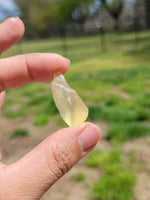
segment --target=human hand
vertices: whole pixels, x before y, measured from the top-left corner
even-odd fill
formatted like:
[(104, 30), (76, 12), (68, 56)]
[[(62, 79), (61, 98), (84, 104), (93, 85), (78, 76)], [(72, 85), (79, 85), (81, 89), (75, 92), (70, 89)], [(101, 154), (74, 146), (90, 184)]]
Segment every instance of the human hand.
[[(91, 123), (85, 123), (76, 127), (62, 129), (50, 136), (25, 156), (18, 161), (12, 164), (7, 166), (3, 164), (0, 157), (0, 200), (33, 200), (38, 199), (63, 175), (78, 161), (93, 149), (100, 137), (100, 132), (97, 126)], [(56, 54), (44, 53), (46, 54), (30, 54), (22, 55), (6, 58), (0, 60), (0, 109), (3, 103), (5, 95), (5, 90), (8, 89), (21, 86), (29, 83), (33, 81), (35, 82), (48, 81), (52, 79), (54, 72), (60, 71), (63, 75), (67, 70), (69, 63), (67, 59)], [(20, 40), (24, 33), (24, 26), (22, 22), (19, 18), (9, 18), (0, 25), (0, 53), (7, 49)]]

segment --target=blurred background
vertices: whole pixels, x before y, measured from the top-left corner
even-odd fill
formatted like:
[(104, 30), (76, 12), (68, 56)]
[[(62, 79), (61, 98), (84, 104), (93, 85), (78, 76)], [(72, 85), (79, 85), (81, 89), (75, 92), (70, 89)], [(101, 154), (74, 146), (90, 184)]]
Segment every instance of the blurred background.
[[(0, 0), (0, 19), (1, 21), (10, 16), (19, 16), (24, 22), (26, 29), (25, 35), (21, 41), (9, 50), (1, 55), (2, 58), (19, 54), (38, 52), (49, 52), (58, 53), (71, 59), (71, 65), (65, 76), (70, 86), (75, 89), (87, 105), (89, 109), (89, 114), (88, 121), (91, 121), (99, 125), (103, 131), (103, 137), (96, 147), (85, 159), (81, 161), (49, 191), (43, 196), (42, 200), (52, 199), (55, 200), (95, 200), (150, 200), (150, 102), (150, 10), (150, 0), (23, 0)], [(57, 130), (66, 126), (59, 114), (53, 101), (50, 89), (50, 83), (32, 83), (25, 86), (7, 91), (6, 100), (2, 110), (0, 124), (0, 145), (2, 152), (3, 159), (6, 164), (12, 163), (27, 153), (45, 138)]]

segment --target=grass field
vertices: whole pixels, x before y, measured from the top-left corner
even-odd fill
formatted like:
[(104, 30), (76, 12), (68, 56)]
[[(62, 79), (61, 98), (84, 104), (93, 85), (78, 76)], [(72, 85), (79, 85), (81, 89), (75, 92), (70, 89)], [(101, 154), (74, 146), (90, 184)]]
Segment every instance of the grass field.
[[(147, 41), (150, 32), (141, 32), (140, 37), (145, 37), (144, 42), (140, 41), (141, 48), (131, 50), (129, 46), (131, 47), (131, 40), (134, 44), (133, 38), (133, 34), (120, 34), (122, 41), (113, 48), (114, 41), (116, 45), (116, 35), (111, 34), (110, 37), (106, 35), (111, 41), (110, 50), (103, 54), (98, 54), (100, 48), (94, 49), (94, 46), (82, 49), (82, 43), (89, 43), (89, 37), (94, 45), (100, 36), (91, 36), (76, 38), (68, 38), (68, 45), (76, 45), (77, 42), (81, 44), (80, 55), (87, 49), (87, 55), (90, 55), (90, 51), (98, 53), (94, 55), (86, 58), (74, 60), (65, 76), (70, 86), (75, 89), (85, 102), (89, 109), (89, 115), (88, 120), (93, 122), (98, 121), (103, 122), (107, 124), (107, 131), (104, 137), (111, 145), (111, 151), (99, 150), (93, 151), (87, 158), (84, 164), (88, 167), (95, 167), (103, 171), (100, 179), (92, 185), (92, 197), (102, 200), (130, 200), (134, 197), (133, 187), (136, 183), (136, 177), (135, 162), (133, 162), (131, 155), (126, 158), (122, 157), (122, 144), (127, 141), (131, 141), (142, 136), (146, 136), (150, 137), (150, 80), (149, 76), (150, 72), (150, 47)], [(53, 101), (50, 89), (50, 83), (32, 83), (25, 86), (7, 91), (7, 97), (3, 109), (4, 116), (8, 118), (17, 118), (31, 115), (35, 117), (31, 122), (35, 126), (43, 126), (47, 124), (52, 120), (57, 120), (58, 125), (66, 126), (60, 117)], [(51, 47), (49, 47), (46, 39), (45, 41), (23, 42), (21, 47), (24, 53), (31, 52), (45, 52), (50, 51), (52, 52), (63, 53), (59, 50), (53, 49), (53, 46), (56, 47), (56, 40), (51, 41)], [(14, 55), (18, 50), (19, 46), (13, 48), (2, 56)], [(84, 182), (86, 178), (85, 174), (81, 172), (76, 176), (76, 180)], [(77, 46), (69, 53), (70, 57), (76, 57), (77, 50)], [(21, 132), (14, 131), (11, 135), (20, 136)], [(124, 43), (123, 51), (118, 51)], [(143, 47), (146, 41), (147, 45)], [(128, 51), (124, 51), (124, 49), (129, 49)], [(113, 49), (119, 49), (116, 51)]]
[(120, 32), (106, 33), (102, 35), (97, 34), (95, 35), (90, 35), (74, 37), (67, 37), (65, 40), (61, 38), (54, 38), (30, 41), (25, 41), (23, 40), (20, 42), (15, 46), (3, 54), (4, 57), (21, 53), (23, 53), (44, 52), (42, 53), (49, 52), (58, 53), (67, 57), (74, 61), (78, 59), (88, 58), (92, 56), (98, 55), (110, 52), (110, 53), (124, 51), (135, 48), (145, 45), (149, 45), (150, 43), (149, 36), (150, 38), (150, 31), (141, 31), (137, 32)]

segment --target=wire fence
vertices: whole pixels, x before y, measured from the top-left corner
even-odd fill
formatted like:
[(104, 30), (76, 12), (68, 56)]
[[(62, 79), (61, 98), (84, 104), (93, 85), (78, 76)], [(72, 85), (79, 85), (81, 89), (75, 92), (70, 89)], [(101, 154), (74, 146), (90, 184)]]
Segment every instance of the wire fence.
[(150, 31), (137, 28), (134, 23), (130, 30), (124, 30), (108, 31), (102, 26), (91, 26), (85, 31), (78, 27), (78, 31), (72, 28), (68, 27), (66, 28), (64, 27), (54, 32), (53, 36), (45, 39), (33, 40), (23, 40), (5, 54), (4, 56), (10, 55), (8, 56), (19, 54), (37, 52), (49, 52), (58, 53), (73, 60), (75, 60), (92, 56), (95, 56), (116, 51), (117, 52), (121, 52), (139, 48), (150, 45)]
[[(71, 48), (78, 49), (80, 49), (79, 50), (75, 57), (77, 58), (83, 56), (83, 57), (95, 54), (103, 54), (108, 52), (121, 51), (125, 51), (139, 48), (145, 46), (150, 45), (150, 31), (145, 29), (144, 30), (142, 26), (141, 28), (138, 23), (134, 22), (130, 28), (126, 30), (122, 30), (108, 31), (103, 25), (99, 24), (95, 26), (91, 25), (87, 28), (83, 35), (81, 31), (77, 34), (67, 30), (63, 30), (63, 35), (61, 31), (60, 37), (62, 48), (63, 55), (67, 55), (72, 57), (71, 52), (72, 52)], [(69, 38), (68, 35), (73, 35), (76, 39), (78, 38), (79, 40), (76, 40), (76, 43), (71, 43)], [(78, 30), (82, 30), (81, 28)]]

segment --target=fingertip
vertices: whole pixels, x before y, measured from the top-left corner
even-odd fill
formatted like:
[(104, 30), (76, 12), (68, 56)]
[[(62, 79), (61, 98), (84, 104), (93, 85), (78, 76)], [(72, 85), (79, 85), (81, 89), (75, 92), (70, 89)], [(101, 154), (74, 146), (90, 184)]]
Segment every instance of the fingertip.
[(69, 58), (64, 57), (62, 58), (65, 58), (68, 66), (68, 68), (71, 64), (71, 62)]
[(100, 127), (92, 123), (87, 122), (81, 125), (82, 131), (79, 136), (79, 143), (83, 152), (83, 155), (81, 156), (85, 156), (88, 153), (94, 148), (98, 141), (101, 137), (101, 131)]
[(79, 126), (83, 127), (81, 128), (85, 128), (89, 126), (90, 126), (96, 129), (99, 135), (100, 138), (102, 135), (102, 129), (100, 128), (101, 127), (93, 123), (89, 122), (85, 122)]
[(32, 81), (36, 82), (49, 81), (53, 79), (54, 74), (59, 73), (63, 74), (67, 71), (69, 66), (69, 62), (68, 59), (64, 58), (64, 57), (58, 54), (52, 53), (34, 53), (30, 54), (26, 54), (25, 56), (26, 64), (27, 65), (31, 75), (32, 75)]
[(23, 22), (17, 17), (11, 17), (7, 19), (2, 23), (0, 25), (0, 53), (1, 53), (9, 48), (14, 44), (18, 42), (22, 37), (24, 33), (25, 29)]
[(18, 17), (11, 17), (6, 20), (6, 21), (8, 24), (9, 29), (12, 28), (12, 32), (13, 32), (12, 36), (14, 40), (18, 40), (17, 41), (21, 39), (25, 31), (25, 27), (23, 21)]
[(58, 54), (50, 54), (53, 55), (54, 63), (58, 63), (56, 64), (57, 68), (56, 68), (54, 73), (59, 73), (63, 74), (66, 73), (66, 72), (68, 69), (70, 65), (70, 60), (69, 59)]
[(22, 37), (24, 33), (25, 29), (24, 23), (22, 21), (19, 17), (11, 17), (7, 19), (3, 22), (5, 26), (4, 26), (6, 29), (8, 35), (11, 41), (13, 41), (13, 43), (19, 41)]

